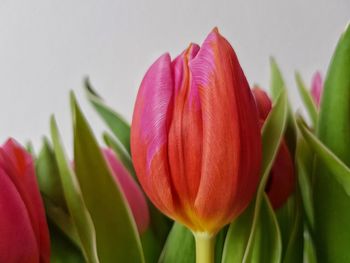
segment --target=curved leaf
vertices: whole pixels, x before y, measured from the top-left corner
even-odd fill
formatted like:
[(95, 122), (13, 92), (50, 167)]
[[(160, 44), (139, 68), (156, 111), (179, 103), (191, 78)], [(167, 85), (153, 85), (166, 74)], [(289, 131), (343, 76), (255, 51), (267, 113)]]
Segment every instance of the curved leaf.
[(78, 232), (77, 231), (73, 221), (71, 217), (65, 210), (60, 207), (59, 207), (52, 202), (49, 199), (44, 196), (42, 196), (44, 203), (47, 217), (51, 220), (52, 224), (56, 224), (55, 225), (62, 233), (66, 235), (67, 238), (78, 247), (81, 247), (81, 245)]
[[(303, 230), (304, 230), (302, 209), (301, 205), (300, 194), (297, 187), (294, 194), (294, 195), (290, 197), (286, 205), (287, 205), (289, 209), (287, 216), (286, 223), (288, 223), (287, 228), (285, 242), (281, 241), (284, 246), (283, 251), (283, 257), (282, 262), (285, 263), (303, 262)], [(282, 238), (283, 240), (283, 233)]]
[(67, 210), (67, 207), (63, 192), (62, 185), (59, 173), (59, 170), (54, 152), (47, 138), (45, 136), (43, 140), (43, 145), (38, 155), (37, 159), (35, 163), (36, 173), (40, 191), (45, 197), (50, 199), (50, 201), (54, 203), (58, 206), (62, 207), (62, 209)]
[(141, 234), (141, 241), (144, 255), (145, 259), (145, 262), (150, 263), (157, 263), (162, 250), (160, 243), (156, 238), (151, 228), (148, 228), (145, 232)]
[(265, 193), (264, 193), (259, 214), (259, 218), (255, 229), (254, 242), (252, 246), (251, 253), (248, 254), (248, 258), (244, 258), (244, 253), (251, 229), (254, 213), (254, 205), (251, 205), (238, 219), (231, 223), (226, 239), (223, 254), (222, 263), (258, 262), (263, 263), (281, 262), (281, 257), (282, 245), (277, 219)]
[(115, 262), (116, 259), (121, 262), (126, 262), (143, 263), (144, 259), (140, 239), (138, 235), (136, 225), (126, 200), (118, 182), (114, 177), (87, 122), (80, 109), (73, 94), (71, 94), (71, 101), (73, 118), (74, 134), (74, 156), (76, 173), (87, 208), (90, 213), (96, 230), (97, 250), (101, 263)]
[(317, 126), (317, 122), (318, 116), (317, 108), (314, 101), (311, 96), (310, 91), (306, 88), (301, 76), (297, 71), (295, 74), (295, 77), (297, 84), (298, 89), (304, 104), (312, 121), (313, 126), (315, 127)]
[(222, 263), (242, 263), (244, 255), (249, 238), (254, 214), (255, 203), (252, 201), (248, 208), (236, 219), (230, 224), (226, 237), (222, 258)]
[[(287, 93), (288, 94), (286, 85), (282, 76), (282, 74), (274, 58), (271, 57), (270, 59), (271, 75), (270, 86), (272, 98), (274, 102), (276, 101), (279, 95), (283, 92)], [(293, 156), (294, 156), (296, 147), (296, 126), (293, 111), (290, 104), (288, 100), (287, 99), (287, 104), (288, 114), (285, 134), (285, 138), (287, 142), (289, 150), (291, 151), (292, 155)]]
[(48, 222), (50, 234), (51, 252), (50, 262), (53, 263), (84, 263), (86, 262), (81, 252), (78, 247), (71, 243), (60, 230), (56, 228), (56, 226), (52, 224), (49, 220)]
[(55, 119), (52, 116), (51, 121), (51, 135), (57, 163), (62, 184), (62, 187), (68, 209), (78, 233), (81, 244), (82, 251), (85, 257), (88, 262), (97, 263), (99, 262), (96, 249), (96, 239), (94, 227), (89, 213), (85, 205), (77, 179), (74, 174), (67, 159), (63, 148)]
[(310, 150), (306, 142), (303, 137), (299, 136), (298, 141), (296, 155), (296, 165), (298, 177), (298, 181), (301, 195), (303, 203), (303, 207), (305, 212), (307, 224), (310, 229), (314, 229), (314, 221), (313, 200), (312, 177), (312, 172), (314, 161), (313, 155)]
[(94, 91), (87, 78), (85, 81), (85, 88), (88, 99), (93, 106), (104, 121), (118, 139), (125, 149), (130, 155), (130, 125), (125, 121), (123, 117), (113, 110), (103, 102), (102, 98)]
[(189, 230), (184, 226), (178, 223), (174, 223), (172, 230), (170, 232), (159, 261), (159, 263), (195, 263), (195, 242), (194, 237), (190, 230)]
[(315, 152), (317, 155), (324, 163), (327, 167), (332, 173), (334, 177), (344, 189), (346, 193), (350, 196), (350, 168), (348, 167), (333, 153), (314, 135), (307, 129), (305, 124), (303, 123), (301, 119), (298, 119), (297, 123), (305, 139)]

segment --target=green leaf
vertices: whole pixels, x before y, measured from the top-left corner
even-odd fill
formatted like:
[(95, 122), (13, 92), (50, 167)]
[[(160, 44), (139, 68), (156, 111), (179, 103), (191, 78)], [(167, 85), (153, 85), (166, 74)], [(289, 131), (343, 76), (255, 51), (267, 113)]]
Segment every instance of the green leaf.
[(44, 202), (46, 214), (47, 216), (50, 220), (62, 233), (66, 235), (66, 237), (70, 239), (70, 241), (74, 243), (77, 247), (81, 247), (80, 239), (71, 217), (63, 208), (56, 205), (53, 202), (49, 201), (51, 200), (43, 195), (42, 196)]
[(280, 234), (276, 217), (265, 193), (264, 192), (257, 223), (255, 228), (254, 241), (252, 245), (251, 251), (246, 259), (244, 256), (250, 233), (254, 215), (254, 205), (252, 205), (237, 219), (231, 223), (228, 233), (227, 233), (225, 245), (223, 253), (222, 263), (226, 263), (257, 262), (261, 263), (265, 262), (270, 263), (276, 262), (281, 262), (281, 252), (282, 250)]
[(312, 238), (307, 228), (305, 228), (304, 233), (304, 258), (303, 262), (310, 263), (317, 263), (317, 260), (314, 245)]
[(297, 187), (295, 192), (289, 199), (286, 205), (288, 211), (287, 216), (285, 223), (287, 223), (285, 227), (285, 233), (282, 233), (283, 257), (282, 263), (286, 263), (303, 262), (303, 228), (304, 230), (303, 223), (303, 218), (300, 194)]
[(69, 162), (66, 157), (66, 155), (62, 146), (60, 137), (55, 119), (52, 116), (51, 121), (51, 134), (53, 145), (62, 185), (63, 192), (66, 200), (68, 209), (73, 221), (80, 239), (81, 246), (84, 256), (88, 262), (95, 263), (99, 262), (96, 249), (96, 239), (94, 227), (89, 213), (85, 205), (77, 179), (70, 166)]
[[(268, 262), (279, 262), (281, 255), (281, 239), (276, 219), (268, 204), (264, 200), (266, 183), (273, 163), (277, 153), (285, 130), (287, 115), (287, 100), (285, 92), (282, 91), (263, 126), (262, 133), (262, 142), (263, 156), (261, 172), (261, 180), (258, 187), (256, 199), (244, 213), (231, 223), (226, 239), (223, 256), (223, 262), (249, 262), (258, 255), (264, 256), (270, 253), (273, 261), (265, 261)], [(265, 224), (263, 228), (268, 227), (278, 236), (270, 236), (270, 233), (266, 235), (272, 240), (269, 248), (266, 248), (262, 237), (259, 236), (261, 224)], [(263, 252), (260, 249), (269, 249)], [(229, 252), (234, 250), (234, 253)]]
[[(164, 247), (160, 258), (158, 262), (161, 263), (170, 263), (174, 262), (189, 263), (196, 263), (195, 246), (195, 239), (193, 233), (188, 229), (184, 226), (180, 224), (175, 222), (168, 236), (166, 243)], [(221, 263), (222, 253), (226, 235), (228, 227), (224, 227), (216, 236), (215, 241), (215, 263)]]
[(215, 242), (215, 263), (221, 263), (222, 261), (223, 250), (224, 248), (226, 237), (229, 226), (226, 226), (217, 234)]
[(174, 223), (172, 230), (170, 232), (164, 248), (158, 263), (196, 263), (195, 256), (195, 242), (193, 234), (184, 226), (178, 223)]
[(130, 209), (118, 183), (113, 176), (111, 171), (89, 126), (79, 107), (73, 94), (71, 94), (71, 102), (73, 115), (74, 137), (74, 154), (76, 173), (86, 205), (93, 221), (96, 230), (97, 248), (98, 253), (101, 263), (115, 262), (116, 259), (121, 262), (144, 262), (144, 259), (140, 239), (137, 232), (136, 224), (131, 213)]
[(307, 129), (305, 123), (303, 123), (301, 119), (298, 119), (298, 125), (305, 139), (312, 148), (316, 154), (323, 162), (338, 182), (339, 186), (343, 187), (344, 191), (350, 196), (350, 168), (348, 167), (333, 153), (314, 135)]
[[(343, 190), (344, 186), (340, 185), (336, 176), (319, 157), (317, 158), (315, 174), (314, 194), (315, 206), (315, 217), (318, 221), (315, 225), (315, 238), (317, 254), (319, 262), (350, 262), (349, 248), (350, 240), (350, 221), (350, 196)], [(317, 131), (318, 137), (323, 144), (342, 161), (345, 165), (350, 166), (350, 76), (349, 72), (350, 68), (350, 25), (342, 35), (339, 41), (327, 72), (321, 104)]]
[(81, 252), (78, 247), (77, 247), (67, 239), (63, 233), (53, 224), (49, 221), (48, 222), (50, 234), (51, 252), (50, 262), (53, 263), (84, 263), (86, 262)]
[(36, 168), (36, 173), (40, 191), (47, 198), (57, 206), (61, 207), (67, 212), (67, 207), (63, 192), (59, 171), (54, 152), (47, 138), (45, 136), (43, 140), (43, 145), (40, 151), (37, 159), (35, 164)]
[(307, 110), (312, 122), (314, 128), (315, 127), (317, 126), (317, 122), (318, 116), (317, 108), (314, 101), (311, 96), (310, 90), (306, 88), (301, 76), (297, 71), (295, 75), (295, 76), (298, 88), (300, 94), (305, 107), (306, 107)]
[[(283, 92), (287, 93), (287, 89), (280, 70), (274, 58), (270, 58), (271, 76), (271, 82), (270, 86), (272, 98), (274, 102), (275, 102), (279, 95)], [(294, 156), (296, 145), (296, 126), (293, 111), (289, 102), (288, 100), (287, 102), (288, 114), (286, 131), (285, 132), (285, 138), (288, 145), (288, 147), (292, 154), (292, 156)]]
[(314, 161), (314, 156), (311, 151), (309, 147), (302, 136), (298, 136), (298, 140), (296, 154), (296, 166), (298, 178), (298, 182), (301, 196), (305, 213), (306, 219), (307, 224), (310, 229), (314, 229), (314, 221), (313, 200), (312, 177), (312, 173)]
[(35, 153), (34, 147), (31, 141), (27, 141), (25, 145), (26, 150), (32, 155), (34, 159), (36, 158)]
[(116, 154), (118, 158), (127, 169), (134, 178), (137, 182), (138, 181), (136, 175), (131, 158), (130, 154), (127, 152), (126, 151), (124, 147), (120, 145), (120, 143), (110, 135), (108, 133), (104, 132), (103, 134), (103, 138), (107, 146), (113, 149), (113, 150)]
[(241, 263), (243, 260), (250, 234), (253, 220), (255, 203), (251, 202), (247, 209), (236, 219), (230, 224), (226, 237), (226, 240), (224, 246), (222, 258), (222, 263)]
[(145, 232), (141, 234), (141, 241), (143, 249), (144, 256), (145, 258), (145, 262), (150, 263), (157, 263), (161, 252), (162, 248), (159, 242), (156, 238), (153, 232), (149, 227)]
[(107, 125), (129, 154), (130, 154), (130, 125), (125, 121), (123, 117), (106, 105), (100, 96), (94, 90), (90, 84), (89, 80), (87, 78), (85, 81), (85, 88), (88, 99), (93, 106), (97, 112), (105, 122)]
[(252, 253), (248, 255), (248, 259), (244, 262), (266, 262), (270, 263), (274, 262), (278, 263), (281, 262), (281, 257), (282, 245), (281, 238), (277, 221), (272, 207), (270, 203), (266, 194), (264, 193), (263, 199), (261, 205), (261, 210), (260, 210), (258, 223), (256, 229), (255, 237), (255, 241), (253, 245)]

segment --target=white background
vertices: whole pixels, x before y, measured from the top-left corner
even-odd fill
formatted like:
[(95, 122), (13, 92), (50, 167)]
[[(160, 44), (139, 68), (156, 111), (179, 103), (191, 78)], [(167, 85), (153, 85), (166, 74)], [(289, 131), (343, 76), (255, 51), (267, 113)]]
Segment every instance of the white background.
[(281, 67), (290, 89), (290, 97), (295, 109), (300, 107), (300, 100), (296, 90), (294, 79), (294, 70), (299, 69), (308, 83), (314, 71), (319, 70), (325, 73), (337, 40), (350, 18), (350, 0), (332, 0), (257, 1), (244, 0), (217, 1), (203, 0), (199, 1), (179, 0), (168, 1), (160, 0), (156, 1), (50, 0), (34, 1), (0, 0), (0, 141), (2, 142), (10, 135), (22, 142), (32, 138), (37, 149), (43, 134), (48, 134), (48, 122), (50, 114), (55, 113), (67, 147), (71, 145), (71, 129), (68, 93), (71, 88), (75, 91), (84, 111), (98, 136), (106, 128), (87, 103), (82, 88), (82, 80), (84, 76), (89, 76), (93, 85), (111, 106), (130, 120), (137, 89), (148, 66), (162, 53), (168, 51), (174, 56), (180, 52), (191, 42), (201, 43), (213, 26), (218, 26), (221, 32), (234, 46), (250, 84), (258, 83), (267, 89), (269, 81), (269, 56), (273, 54)]

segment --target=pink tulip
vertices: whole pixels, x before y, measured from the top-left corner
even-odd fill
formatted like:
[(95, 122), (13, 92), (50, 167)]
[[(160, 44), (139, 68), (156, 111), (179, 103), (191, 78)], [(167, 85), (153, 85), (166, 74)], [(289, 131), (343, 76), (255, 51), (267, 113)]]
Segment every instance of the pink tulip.
[(147, 229), (149, 225), (149, 212), (146, 200), (141, 190), (134, 180), (128, 172), (117, 158), (115, 154), (111, 149), (106, 148), (102, 150), (105, 157), (112, 171), (115, 178), (120, 185), (123, 192), (127, 200), (131, 210), (137, 226), (139, 233), (143, 233)]
[(50, 263), (50, 247), (49, 234), (42, 200), (39, 191), (36, 179), (33, 161), (32, 157), (18, 144), (13, 139), (9, 139), (0, 149), (0, 262), (7, 263), (21, 262), (36, 263)]
[(317, 106), (318, 107), (319, 107), (323, 90), (323, 79), (321, 73), (318, 71), (313, 75), (311, 89), (311, 94)]
[(212, 235), (236, 218), (248, 205), (253, 197), (260, 179), (259, 173), (261, 160), (261, 139), (257, 112), (253, 96), (234, 50), (226, 39), (219, 34), (218, 30), (214, 29), (205, 40), (201, 47), (193, 43), (173, 61), (168, 54), (164, 54), (150, 67), (141, 84), (135, 105), (131, 130), (131, 143), (132, 157), (139, 180), (146, 193), (152, 201), (163, 213), (185, 225), (196, 233), (202, 232)]

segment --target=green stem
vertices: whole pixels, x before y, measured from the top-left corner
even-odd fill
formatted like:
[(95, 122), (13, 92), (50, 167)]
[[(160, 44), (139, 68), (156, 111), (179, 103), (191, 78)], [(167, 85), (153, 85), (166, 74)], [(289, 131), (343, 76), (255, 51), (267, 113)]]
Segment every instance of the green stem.
[(196, 232), (198, 233), (194, 233), (196, 248), (196, 263), (214, 263), (215, 241), (215, 235), (209, 234), (210, 233)]

